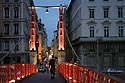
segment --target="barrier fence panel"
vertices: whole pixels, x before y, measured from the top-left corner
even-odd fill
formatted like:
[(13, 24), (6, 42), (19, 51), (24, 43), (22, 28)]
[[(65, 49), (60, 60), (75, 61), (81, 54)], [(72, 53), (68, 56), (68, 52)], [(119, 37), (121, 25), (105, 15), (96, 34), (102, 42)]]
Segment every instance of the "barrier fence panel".
[(13, 83), (18, 80), (19, 80), (28, 76), (29, 75), (34, 74), (38, 71), (35, 69), (37, 69), (35, 65), (31, 64), (8, 64), (4, 65), (0, 65), (0, 83)]
[(79, 66), (74, 64), (68, 63), (61, 63), (59, 66), (59, 71), (62, 76), (70, 83), (121, 83), (111, 78), (107, 75), (97, 72), (91, 69), (84, 66)]

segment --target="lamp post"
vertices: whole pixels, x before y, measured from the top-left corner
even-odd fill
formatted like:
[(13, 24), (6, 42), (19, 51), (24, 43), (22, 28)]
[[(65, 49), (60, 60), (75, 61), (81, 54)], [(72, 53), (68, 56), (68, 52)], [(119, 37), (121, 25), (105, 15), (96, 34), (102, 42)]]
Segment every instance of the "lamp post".
[(97, 57), (96, 55), (97, 61), (97, 70), (98, 72), (100, 68), (99, 67), (99, 43), (98, 39), (99, 41), (98, 36), (98, 28), (96, 32), (97, 34), (97, 38), (96, 36), (97, 44)]
[(15, 63), (17, 63), (17, 57), (16, 53), (17, 47), (17, 41), (15, 39), (14, 43), (15, 41)]
[(97, 37), (97, 69), (99, 72), (100, 67), (99, 69), (99, 42)]

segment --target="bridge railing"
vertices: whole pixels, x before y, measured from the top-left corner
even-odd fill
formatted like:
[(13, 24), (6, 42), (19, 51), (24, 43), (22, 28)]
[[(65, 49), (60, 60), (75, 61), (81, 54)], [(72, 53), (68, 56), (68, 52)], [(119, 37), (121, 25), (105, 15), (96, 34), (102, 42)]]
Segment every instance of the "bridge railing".
[(0, 65), (0, 83), (14, 83), (16, 81), (22, 79), (20, 78), (24, 78), (28, 76), (29, 75), (33, 74), (37, 72), (36, 70), (36, 66), (32, 64), (7, 64), (5, 65)]
[(68, 63), (63, 63), (59, 65), (59, 71), (66, 80), (70, 83), (121, 83), (117, 81), (109, 77), (109, 76), (98, 72), (84, 66), (79, 66), (74, 64)]

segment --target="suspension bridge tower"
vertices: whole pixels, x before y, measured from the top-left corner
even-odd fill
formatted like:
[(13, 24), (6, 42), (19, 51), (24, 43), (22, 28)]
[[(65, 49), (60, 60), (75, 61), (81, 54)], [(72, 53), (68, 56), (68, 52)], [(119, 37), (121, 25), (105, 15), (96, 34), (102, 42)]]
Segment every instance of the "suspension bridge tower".
[(29, 44), (30, 48), (30, 63), (34, 64), (35, 66), (37, 62), (37, 56), (36, 43), (36, 12), (34, 7), (29, 8), (31, 9), (31, 13), (30, 26), (30, 40)]
[(65, 57), (64, 46), (64, 27), (63, 16), (64, 6), (63, 8), (62, 3), (59, 8), (59, 15), (58, 28), (58, 49), (59, 53), (58, 58), (59, 63), (65, 61)]

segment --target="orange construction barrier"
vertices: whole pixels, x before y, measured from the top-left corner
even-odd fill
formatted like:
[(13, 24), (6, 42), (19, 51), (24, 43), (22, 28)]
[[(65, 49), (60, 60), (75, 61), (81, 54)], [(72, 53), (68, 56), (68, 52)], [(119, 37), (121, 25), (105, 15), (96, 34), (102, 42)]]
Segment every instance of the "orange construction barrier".
[(121, 83), (111, 78), (107, 75), (97, 72), (84, 66), (79, 66), (74, 64), (68, 63), (61, 63), (59, 66), (59, 71), (62, 76), (70, 83)]
[(38, 72), (36, 70), (36, 66), (32, 64), (8, 64), (4, 65), (0, 65), (0, 83), (12, 83), (25, 77), (35, 73)]

